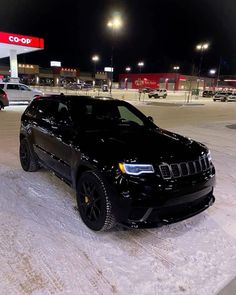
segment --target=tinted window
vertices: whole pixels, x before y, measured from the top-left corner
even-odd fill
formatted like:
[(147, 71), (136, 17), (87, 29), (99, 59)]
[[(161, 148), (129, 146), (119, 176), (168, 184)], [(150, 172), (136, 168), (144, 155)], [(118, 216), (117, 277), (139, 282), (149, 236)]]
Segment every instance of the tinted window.
[(38, 102), (37, 117), (38, 118), (45, 121), (55, 121), (56, 115), (57, 115), (58, 107), (58, 102), (56, 101), (43, 100)]
[(8, 84), (7, 87), (8, 90), (19, 90), (19, 85), (17, 84)]
[(29, 91), (31, 90), (27, 87), (23, 85), (19, 85), (19, 89), (25, 91)]
[(34, 118), (36, 117), (38, 107), (38, 103), (35, 99), (35, 101), (31, 102), (30, 106), (27, 108), (25, 112), (26, 116)]
[(60, 101), (57, 105), (55, 117), (54, 120), (55, 118), (54, 122), (58, 124), (62, 124), (67, 123), (71, 120), (68, 109), (67, 105), (61, 102)]
[(0, 89), (3, 89), (4, 88), (4, 84), (0, 84)]
[(103, 128), (107, 129), (112, 128), (115, 126), (126, 126), (135, 124), (136, 125), (143, 126), (147, 124), (147, 119), (143, 114), (133, 107), (129, 105), (123, 103), (111, 101), (91, 101), (86, 102), (72, 101), (72, 104), (70, 112), (72, 117), (72, 120), (77, 123), (82, 127), (86, 129), (96, 129)]
[(120, 112), (120, 117), (122, 120), (134, 122), (141, 126), (145, 125), (144, 124), (144, 122), (140, 119), (133, 113), (127, 108), (124, 106), (118, 106), (119, 114)]

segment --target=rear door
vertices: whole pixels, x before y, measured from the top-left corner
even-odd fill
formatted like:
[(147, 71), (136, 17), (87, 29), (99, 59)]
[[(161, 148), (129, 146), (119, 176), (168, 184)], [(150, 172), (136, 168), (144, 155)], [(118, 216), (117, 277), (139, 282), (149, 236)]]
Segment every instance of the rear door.
[(68, 110), (66, 104), (63, 103), (56, 100), (39, 100), (36, 118), (32, 125), (32, 131), (34, 140), (35, 150), (38, 156), (48, 168), (53, 170), (60, 176), (70, 182), (71, 180), (71, 170), (72, 148), (71, 144), (74, 136), (75, 132), (71, 127), (71, 121), (68, 114)]
[(37, 100), (37, 106), (35, 111), (35, 115), (31, 123), (31, 135), (33, 139), (34, 147), (36, 153), (46, 166), (53, 169), (54, 163), (52, 156), (52, 152), (51, 141), (50, 142), (51, 136), (51, 122), (52, 118), (54, 118), (58, 102), (50, 100)]
[(19, 89), (19, 84), (6, 84), (6, 92), (8, 96), (9, 101), (19, 101), (20, 99), (19, 95), (20, 87)]
[(24, 101), (26, 101), (24, 100), (30, 101), (32, 97), (32, 92), (30, 88), (22, 84), (20, 84), (19, 87), (19, 98)]
[(73, 155), (75, 152), (73, 145), (74, 139), (77, 134), (76, 130), (73, 127), (72, 121), (66, 103), (59, 102), (57, 108), (56, 117), (52, 118), (50, 126), (49, 152), (54, 155), (53, 158), (54, 163), (53, 164), (53, 169), (62, 177), (70, 182), (71, 182), (71, 170)]

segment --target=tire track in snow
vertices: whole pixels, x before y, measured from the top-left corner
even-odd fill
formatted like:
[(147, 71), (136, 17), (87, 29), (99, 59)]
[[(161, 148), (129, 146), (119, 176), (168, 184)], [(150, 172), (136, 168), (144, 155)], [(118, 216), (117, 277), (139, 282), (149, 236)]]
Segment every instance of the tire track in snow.
[(126, 232), (118, 231), (115, 235), (115, 239), (119, 247), (124, 251), (129, 251), (130, 255), (135, 257), (144, 255), (144, 254), (154, 258), (158, 260), (167, 268), (173, 268), (174, 264), (169, 254), (173, 251), (173, 247), (171, 243), (162, 239), (154, 235), (150, 231), (146, 230), (138, 230), (140, 231), (133, 230), (130, 232)]
[[(28, 234), (24, 236), (23, 245), (18, 236), (20, 230), (19, 226), (15, 223), (10, 225), (1, 224), (1, 236), (0, 249), (2, 264), (6, 266), (4, 270), (4, 275), (6, 282), (10, 285), (10, 289), (8, 290), (8, 294), (20, 294), (29, 295), (40, 292), (44, 292), (41, 294), (63, 294), (64, 284), (59, 276), (47, 262), (42, 254), (28, 247), (28, 245), (32, 239), (32, 235)], [(34, 260), (36, 256), (38, 260)]]

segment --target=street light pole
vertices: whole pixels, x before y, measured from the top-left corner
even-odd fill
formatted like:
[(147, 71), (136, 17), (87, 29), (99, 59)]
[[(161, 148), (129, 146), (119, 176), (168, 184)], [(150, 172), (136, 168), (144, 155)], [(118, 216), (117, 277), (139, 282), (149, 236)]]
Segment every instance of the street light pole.
[(178, 71), (180, 70), (180, 66), (174, 66), (173, 69), (176, 73), (175, 84), (174, 88), (174, 92), (175, 94), (175, 90), (178, 78)]
[[(145, 62), (141, 61), (137, 63), (139, 64), (138, 65), (140, 74), (141, 74), (142, 68), (144, 67), (144, 63)], [(140, 76), (139, 81), (139, 102), (141, 99), (141, 85), (142, 87), (141, 82), (142, 80)]]
[(115, 32), (119, 30), (122, 26), (123, 25), (122, 21), (120, 17), (113, 17), (112, 19), (108, 21), (107, 25), (112, 31), (112, 39), (111, 54), (110, 65), (111, 69), (111, 74), (110, 89), (110, 93), (112, 92), (113, 76), (114, 68), (113, 70), (114, 58), (114, 46)]
[(220, 59), (218, 69), (217, 81), (216, 86), (216, 91), (217, 91), (219, 84), (220, 75), (221, 69), (221, 62), (222, 60), (220, 56)]
[(92, 60), (94, 64), (94, 86), (95, 88), (96, 78), (96, 65), (97, 63), (100, 59), (98, 55), (94, 55), (93, 57), (92, 55)]
[(200, 44), (199, 44), (196, 46), (196, 50), (199, 51), (200, 51), (201, 57), (200, 56), (200, 61), (198, 73), (197, 89), (198, 93), (199, 91), (199, 85), (201, 74), (202, 65), (203, 61), (204, 52), (209, 48), (209, 44), (207, 43), (202, 43)]
[[(131, 66), (130, 68), (129, 66), (125, 68), (125, 70), (127, 74), (131, 71)], [(125, 81), (126, 85), (125, 84), (126, 91), (128, 88), (128, 76)]]

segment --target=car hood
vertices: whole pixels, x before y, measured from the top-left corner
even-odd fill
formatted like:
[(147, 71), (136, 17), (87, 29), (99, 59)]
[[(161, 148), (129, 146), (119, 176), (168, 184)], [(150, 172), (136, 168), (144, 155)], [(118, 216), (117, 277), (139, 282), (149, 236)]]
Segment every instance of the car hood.
[(82, 152), (87, 155), (99, 160), (103, 159), (107, 161), (109, 160), (128, 161), (146, 163), (151, 163), (154, 161), (171, 163), (184, 161), (195, 160), (203, 154), (208, 152), (205, 146), (192, 140), (174, 133), (161, 129), (128, 128), (124, 129), (122, 128), (117, 130), (98, 132), (94, 131), (86, 132), (79, 138), (83, 138), (83, 141), (79, 143)]

